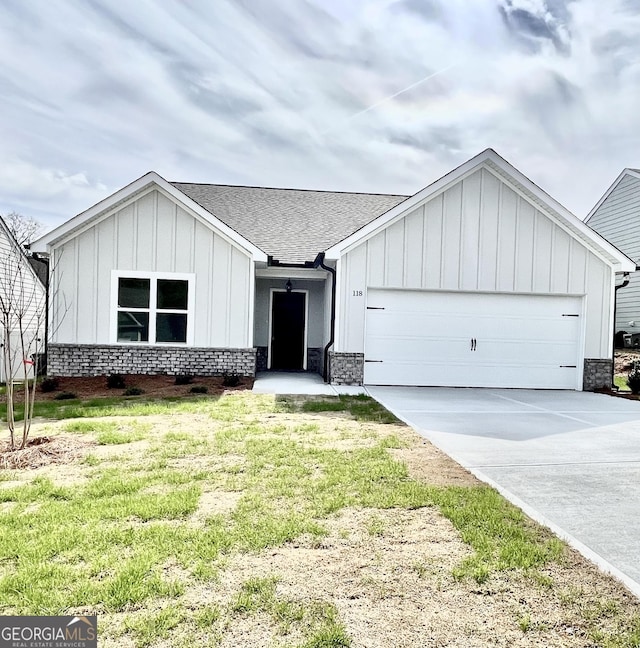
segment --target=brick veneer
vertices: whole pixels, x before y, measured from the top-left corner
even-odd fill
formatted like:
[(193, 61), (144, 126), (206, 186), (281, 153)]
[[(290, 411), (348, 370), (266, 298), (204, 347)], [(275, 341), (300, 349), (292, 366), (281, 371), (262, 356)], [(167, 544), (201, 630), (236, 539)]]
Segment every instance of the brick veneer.
[(584, 359), (583, 389), (586, 391), (592, 391), (596, 389), (611, 387), (611, 383), (612, 377), (611, 373), (612, 367), (612, 360), (608, 359)]
[(364, 353), (351, 353), (329, 352), (329, 369), (330, 383), (349, 385), (362, 385), (364, 374)]
[(48, 344), (48, 375), (76, 377), (106, 375), (114, 373), (155, 375), (160, 374), (189, 374), (207, 376), (231, 373), (246, 376), (255, 376), (256, 364), (256, 349), (230, 348), (204, 348), (165, 346), (88, 345)]

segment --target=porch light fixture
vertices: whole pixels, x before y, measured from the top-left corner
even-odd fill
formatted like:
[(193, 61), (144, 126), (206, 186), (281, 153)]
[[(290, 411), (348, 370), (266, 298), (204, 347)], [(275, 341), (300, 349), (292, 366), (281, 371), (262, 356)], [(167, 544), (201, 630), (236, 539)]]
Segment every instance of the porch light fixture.
[(292, 291), (292, 283), (290, 279), (286, 282), (285, 286), (286, 292), (289, 293)]

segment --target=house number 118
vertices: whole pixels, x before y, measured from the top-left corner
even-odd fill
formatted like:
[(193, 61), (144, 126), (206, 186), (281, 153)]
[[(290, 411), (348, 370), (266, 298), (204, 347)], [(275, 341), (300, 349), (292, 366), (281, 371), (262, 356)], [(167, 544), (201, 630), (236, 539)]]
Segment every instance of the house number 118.
[(361, 290), (353, 290), (352, 292), (352, 296), (357, 297), (362, 297), (363, 295), (363, 291)]

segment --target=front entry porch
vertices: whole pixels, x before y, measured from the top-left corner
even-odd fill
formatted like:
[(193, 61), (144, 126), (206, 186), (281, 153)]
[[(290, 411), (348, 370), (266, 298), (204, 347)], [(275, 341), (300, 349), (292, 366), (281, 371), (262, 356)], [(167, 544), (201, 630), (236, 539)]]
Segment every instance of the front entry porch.
[(307, 372), (287, 372), (266, 371), (257, 373), (252, 391), (256, 393), (285, 395), (318, 395), (335, 396), (343, 394), (349, 395), (368, 394), (364, 386), (337, 385), (325, 383), (320, 374)]
[(323, 375), (325, 347), (330, 339), (330, 317), (331, 281), (327, 272), (321, 269), (303, 268), (277, 268), (258, 270), (256, 274), (255, 296), (254, 339), (256, 350), (256, 372), (275, 371), (295, 371)]

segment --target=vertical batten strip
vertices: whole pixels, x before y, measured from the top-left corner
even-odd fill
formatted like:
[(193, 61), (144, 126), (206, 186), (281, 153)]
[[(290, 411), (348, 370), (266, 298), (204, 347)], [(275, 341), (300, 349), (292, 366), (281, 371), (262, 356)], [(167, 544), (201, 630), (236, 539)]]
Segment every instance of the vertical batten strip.
[(520, 232), (520, 196), (516, 193), (515, 209), (514, 220), (515, 218), (513, 249), (514, 249), (513, 256), (513, 264), (511, 288), (512, 292), (516, 290), (516, 277), (519, 260), (518, 249), (518, 243)]
[(573, 267), (574, 245), (574, 241), (573, 237), (569, 237), (569, 244), (567, 266), (567, 275), (568, 279), (567, 292), (573, 292), (572, 287), (572, 275)]
[(171, 255), (171, 271), (175, 272), (176, 268), (177, 232), (178, 208), (178, 203), (172, 202), (172, 208), (173, 213), (172, 216), (173, 220), (172, 225), (172, 230), (171, 234), (172, 238)]
[[(551, 241), (550, 262), (549, 285), (549, 292), (555, 292), (553, 284), (553, 279), (556, 261), (557, 248), (556, 247), (556, 232), (557, 228), (554, 222), (552, 224)], [(563, 290), (567, 293), (566, 285)]]
[(445, 217), (445, 198), (446, 192), (443, 192), (440, 197), (440, 268), (438, 286), (442, 290), (444, 283), (444, 281), (445, 237), (445, 229), (444, 225)]
[(80, 285), (79, 258), (79, 251), (78, 238), (73, 238), (73, 260), (74, 282), (73, 316), (73, 339), (78, 341), (78, 316), (79, 318), (78, 300)]
[(225, 296), (226, 294), (225, 303), (225, 345), (229, 345), (231, 336), (231, 310), (230, 306), (232, 297), (231, 292), (231, 287), (233, 284), (233, 248), (229, 247), (227, 257), (227, 280), (225, 283)]
[(483, 238), (484, 205), (484, 192), (485, 172), (483, 168), (480, 171), (479, 193), (478, 216), (478, 226), (477, 249), (476, 269), (475, 278), (475, 289), (479, 290), (479, 280), (481, 260), (480, 262), (482, 247), (481, 242)]
[(92, 256), (94, 260), (93, 271), (93, 321), (93, 343), (98, 343), (98, 324), (99, 284), (98, 278), (100, 266), (100, 249), (98, 245), (98, 228), (97, 226), (93, 228), (93, 237)]
[(427, 288), (427, 283), (428, 258), (427, 256), (427, 207), (425, 203), (422, 207), (422, 253), (421, 276), (421, 288)]
[(503, 183), (498, 179), (498, 202), (497, 219), (496, 242), (496, 258), (494, 278), (494, 289), (498, 290), (499, 282), (498, 278), (500, 270), (502, 254), (502, 249), (501, 245), (502, 241), (501, 235), (502, 227), (501, 229), (503, 196)]
[(155, 191), (153, 194), (153, 204), (152, 221), (150, 225), (151, 237), (152, 238), (151, 245), (152, 271), (157, 271), (158, 266), (157, 259), (158, 216), (159, 204), (159, 192)]
[(139, 256), (138, 255), (138, 241), (139, 211), (139, 201), (135, 201), (132, 206), (133, 206), (133, 231), (132, 235), (133, 239), (132, 264), (132, 268), (136, 270), (140, 269), (138, 265)]
[(538, 242), (538, 218), (540, 218), (540, 213), (537, 209), (533, 209), (533, 233), (531, 245), (533, 249), (533, 253), (531, 255), (531, 289), (532, 293), (535, 289), (536, 277), (536, 262)]
[(207, 345), (213, 346), (213, 308), (215, 295), (214, 292), (214, 273), (213, 269), (214, 257), (214, 250), (215, 234), (211, 232), (208, 250), (207, 279), (208, 283), (207, 316), (207, 331), (205, 339)]
[(458, 223), (458, 230), (457, 239), (459, 243), (457, 247), (458, 256), (457, 289), (460, 290), (463, 288), (463, 274), (464, 270), (463, 265), (463, 234), (465, 227), (465, 196), (467, 185), (467, 181), (465, 177), (460, 184), (460, 203), (458, 207), (458, 212), (460, 215)]

